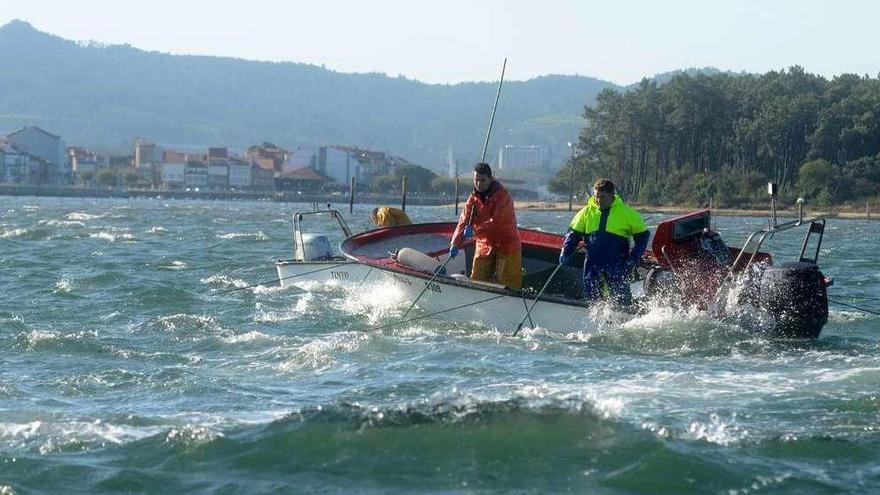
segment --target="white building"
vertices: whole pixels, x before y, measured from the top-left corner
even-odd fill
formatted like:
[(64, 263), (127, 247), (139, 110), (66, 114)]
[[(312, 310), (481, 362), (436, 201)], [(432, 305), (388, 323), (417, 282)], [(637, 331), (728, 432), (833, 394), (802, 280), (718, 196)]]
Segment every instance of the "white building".
[(505, 170), (542, 169), (546, 167), (549, 153), (544, 146), (529, 145), (523, 146), (506, 145), (499, 150), (499, 159), (498, 157), (499, 170)]
[(70, 177), (70, 169), (66, 154), (66, 148), (64, 142), (60, 137), (34, 126), (28, 126), (9, 134), (6, 139), (14, 145), (24, 148), (27, 153), (44, 161), (46, 165), (46, 169), (41, 181), (47, 183), (58, 183), (62, 177)]
[(186, 163), (175, 163), (165, 162), (161, 164), (161, 182), (163, 187), (167, 189), (179, 189), (185, 185), (186, 173)]
[(161, 178), (160, 171), (164, 156), (164, 149), (160, 146), (156, 144), (142, 139), (135, 140), (134, 159), (134, 166), (140, 173), (143, 178), (151, 182), (154, 186), (158, 186)]
[(31, 157), (21, 149), (8, 142), (0, 141), (0, 182), (15, 184), (29, 183), (30, 177), (30, 163)]
[(394, 158), (386, 152), (380, 152), (349, 146), (335, 146), (310, 147), (302, 148), (290, 153), (282, 167), (282, 173), (289, 173), (306, 167), (310, 168), (340, 184), (347, 186), (353, 177), (359, 185), (369, 185), (376, 176), (388, 174)]
[(252, 167), (250, 163), (245, 162), (235, 159), (230, 159), (229, 164), (229, 174), (228, 181), (230, 187), (241, 188), (250, 188), (252, 184)]

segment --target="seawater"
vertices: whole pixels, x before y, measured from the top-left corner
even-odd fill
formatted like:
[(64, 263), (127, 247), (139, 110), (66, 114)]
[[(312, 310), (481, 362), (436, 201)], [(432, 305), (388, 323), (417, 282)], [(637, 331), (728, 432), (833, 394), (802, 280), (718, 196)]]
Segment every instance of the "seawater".
[[(220, 294), (277, 277), (272, 260), (291, 257), (291, 214), (309, 205), (243, 202), (0, 198), (0, 493), (180, 493), (402, 492), (779, 493), (880, 492), (880, 318), (833, 304), (829, 323), (818, 341), (777, 340), (698, 313), (659, 308), (620, 327), (592, 335), (530, 330), (513, 339), (510, 329), (455, 324), (429, 319), (380, 331), (368, 330), (399, 318), (405, 306), (391, 287), (369, 286), (355, 292), (318, 287), (313, 290), (280, 290), (276, 283)], [(824, 272), (835, 277), (831, 299), (880, 310), (880, 256), (876, 247), (880, 224), (854, 220), (830, 220), (820, 255)], [(520, 211), (520, 225), (563, 233), (570, 213)], [(717, 226), (728, 243), (738, 245), (766, 219), (718, 218)], [(451, 207), (409, 207), (415, 221), (451, 221)], [(800, 237), (778, 235), (769, 245), (783, 260), (798, 254)], [(367, 229), (369, 205), (358, 205), (348, 219), (355, 231)], [(332, 225), (315, 223), (306, 229), (342, 238)], [(645, 215), (653, 226), (661, 217)]]

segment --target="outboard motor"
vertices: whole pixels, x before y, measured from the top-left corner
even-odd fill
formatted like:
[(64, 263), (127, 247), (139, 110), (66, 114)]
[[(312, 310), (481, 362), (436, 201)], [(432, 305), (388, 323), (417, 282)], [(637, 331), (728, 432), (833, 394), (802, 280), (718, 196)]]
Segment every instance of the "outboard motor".
[(326, 235), (312, 234), (302, 234), (302, 242), (296, 242), (295, 259), (302, 261), (318, 261), (329, 260), (333, 258), (330, 240)]
[(758, 285), (757, 302), (775, 321), (775, 332), (781, 336), (799, 338), (817, 338), (828, 319), (828, 302), (824, 277), (816, 264), (805, 262), (786, 262), (776, 266), (768, 266), (761, 275)]

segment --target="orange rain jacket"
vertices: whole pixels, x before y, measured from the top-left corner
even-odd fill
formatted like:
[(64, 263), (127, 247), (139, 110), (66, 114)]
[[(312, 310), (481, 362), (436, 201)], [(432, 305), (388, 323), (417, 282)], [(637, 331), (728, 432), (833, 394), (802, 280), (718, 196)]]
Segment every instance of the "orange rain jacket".
[(521, 247), (513, 201), (509, 193), (498, 181), (494, 179), (486, 193), (472, 192), (465, 205), (452, 238), (452, 245), (461, 246), (464, 228), (467, 224), (473, 210), (471, 222), (476, 243), (476, 256), (482, 257), (497, 253), (505, 255), (521, 252)]
[(391, 207), (379, 207), (376, 216), (377, 225), (382, 228), (398, 226), (411, 225), (412, 223), (407, 214), (402, 210)]

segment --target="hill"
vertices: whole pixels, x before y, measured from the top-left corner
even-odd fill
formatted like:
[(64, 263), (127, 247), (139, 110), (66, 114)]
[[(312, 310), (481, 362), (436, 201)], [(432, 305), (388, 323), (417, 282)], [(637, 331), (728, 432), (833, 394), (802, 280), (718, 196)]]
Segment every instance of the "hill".
[[(319, 144), (351, 144), (379, 150), (385, 150), (433, 168), (442, 168), (450, 145), (462, 162), (478, 159), (497, 83), (428, 84), (378, 73), (346, 74), (307, 64), (262, 62), (220, 57), (174, 55), (140, 50), (131, 46), (76, 42), (38, 31), (25, 22), (15, 21), (0, 27), (0, 51), (3, 55), (4, 70), (0, 71), (0, 131), (13, 130), (24, 125), (38, 125), (65, 138), (68, 143), (107, 149), (128, 150), (134, 137), (144, 137), (170, 146), (193, 147), (224, 144), (237, 149), (267, 140), (288, 148)], [(618, 87), (603, 80), (578, 76), (547, 76), (527, 81), (505, 83), (490, 150), (505, 144), (535, 144), (548, 146), (553, 164), (560, 163), (568, 157), (566, 142), (574, 140), (583, 124), (583, 110), (602, 89)]]

